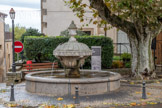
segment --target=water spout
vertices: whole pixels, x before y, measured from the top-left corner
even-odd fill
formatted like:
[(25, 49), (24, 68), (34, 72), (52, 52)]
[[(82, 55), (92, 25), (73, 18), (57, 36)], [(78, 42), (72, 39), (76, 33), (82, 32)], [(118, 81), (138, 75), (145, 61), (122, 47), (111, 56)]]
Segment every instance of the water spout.
[(52, 65), (51, 76), (53, 76), (54, 71), (54, 67), (56, 62), (55, 60)]

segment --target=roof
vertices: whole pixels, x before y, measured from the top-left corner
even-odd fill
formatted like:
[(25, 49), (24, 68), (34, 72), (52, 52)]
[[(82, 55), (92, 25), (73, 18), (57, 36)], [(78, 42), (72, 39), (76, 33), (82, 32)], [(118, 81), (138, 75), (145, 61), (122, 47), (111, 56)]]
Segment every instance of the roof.
[(0, 12), (0, 17), (3, 16), (4, 18), (7, 17), (7, 14)]

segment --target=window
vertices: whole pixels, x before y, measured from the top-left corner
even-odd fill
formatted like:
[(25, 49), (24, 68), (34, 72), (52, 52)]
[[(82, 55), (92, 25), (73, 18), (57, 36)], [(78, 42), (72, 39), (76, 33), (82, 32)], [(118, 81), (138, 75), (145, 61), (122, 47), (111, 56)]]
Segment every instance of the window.
[(91, 31), (82, 31), (88, 35), (91, 35)]
[(46, 28), (47, 28), (47, 22), (43, 22), (43, 27)]
[(2, 45), (0, 45), (0, 50), (2, 50)]
[(88, 35), (94, 35), (94, 28), (82, 28), (82, 31), (86, 33)]
[(47, 9), (42, 9), (42, 15), (47, 15)]

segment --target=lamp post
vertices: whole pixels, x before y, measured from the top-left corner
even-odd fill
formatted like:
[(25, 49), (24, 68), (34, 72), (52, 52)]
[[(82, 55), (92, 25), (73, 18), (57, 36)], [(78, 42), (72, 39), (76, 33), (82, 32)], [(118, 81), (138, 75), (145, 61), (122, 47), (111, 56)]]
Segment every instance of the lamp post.
[(14, 22), (15, 16), (15, 12), (13, 8), (12, 7), (9, 13), (12, 20), (12, 49), (13, 61), (12, 68), (12, 72), (16, 72), (16, 68), (14, 56), (15, 56), (14, 43)]
[(77, 32), (77, 28), (73, 20), (68, 28), (69, 34), (70, 36), (74, 36), (77, 35), (76, 30)]
[[(12, 7), (9, 13), (12, 20), (12, 50), (13, 58), (12, 71), (14, 73), (16, 73), (16, 69), (15, 60), (14, 58), (15, 54), (14, 45), (15, 47), (14, 42), (14, 22), (15, 16), (15, 12), (13, 8)], [(11, 92), (10, 101), (15, 101), (14, 94), (14, 81), (12, 85), (11, 83)]]

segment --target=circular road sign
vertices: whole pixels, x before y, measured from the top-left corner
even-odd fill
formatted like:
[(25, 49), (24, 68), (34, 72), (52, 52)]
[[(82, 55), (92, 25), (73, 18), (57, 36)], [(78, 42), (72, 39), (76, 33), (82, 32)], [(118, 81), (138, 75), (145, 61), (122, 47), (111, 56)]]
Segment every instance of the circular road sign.
[(15, 51), (16, 53), (20, 53), (23, 49), (23, 44), (19, 41), (15, 41), (17, 42), (14, 42), (15, 47)]

